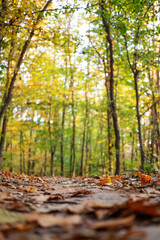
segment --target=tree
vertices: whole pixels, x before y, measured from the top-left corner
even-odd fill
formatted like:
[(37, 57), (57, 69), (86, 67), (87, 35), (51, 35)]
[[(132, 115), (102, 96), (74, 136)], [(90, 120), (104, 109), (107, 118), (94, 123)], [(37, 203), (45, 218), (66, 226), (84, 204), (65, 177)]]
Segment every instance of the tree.
[(100, 13), (102, 18), (103, 24), (106, 34), (106, 41), (108, 42), (109, 48), (109, 83), (110, 83), (109, 87), (110, 105), (112, 114), (114, 130), (115, 134), (115, 140), (116, 158), (116, 167), (115, 174), (120, 174), (120, 136), (118, 120), (116, 106), (114, 91), (114, 63), (113, 48), (114, 50), (112, 35), (111, 37), (111, 32), (108, 17), (107, 19), (107, 15), (105, 7), (105, 1), (101, 1), (100, 4), (101, 13)]
[[(23, 44), (24, 45), (19, 46), (21, 50), (18, 51), (18, 58), (16, 55), (14, 66), (10, 79), (7, 79), (6, 84), (4, 88), (4, 92), (2, 97), (2, 101), (0, 111), (0, 124), (1, 126), (1, 121), (12, 99), (12, 95), (16, 79), (25, 55), (25, 54), (34, 35), (37, 27), (43, 17), (43, 15), (46, 10), (50, 4), (51, 4), (52, 0), (48, 0), (44, 5), (44, 6), (40, 11), (39, 10), (36, 19), (34, 15), (29, 24), (29, 26), (31, 26), (28, 30), (28, 34)], [(7, 4), (4, 0), (2, 10), (6, 11), (6, 15), (5, 20), (7, 21), (7, 25), (12, 27), (11, 28), (11, 33), (13, 36), (13, 41), (11, 41), (11, 45), (10, 47), (11, 49), (9, 53), (8, 60), (9, 58), (8, 67), (7, 66), (9, 72), (10, 68), (10, 62), (13, 57), (14, 52), (15, 48), (15, 42), (18, 41), (18, 37), (16, 40), (16, 35), (17, 37), (19, 33), (20, 35), (19, 28), (19, 24), (23, 24), (25, 20), (22, 18), (21, 20), (21, 16), (24, 15), (28, 14), (25, 9), (23, 5), (23, 4), (19, 8), (17, 4), (12, 3), (12, 2)], [(5, 30), (3, 34), (1, 30), (1, 39), (0, 41), (3, 42), (3, 40), (5, 32)], [(11, 10), (13, 10), (14, 8), (14, 13), (12, 13), (10, 17), (9, 15)], [(0, 169), (1, 167), (2, 162), (2, 158), (1, 156), (0, 163)], [(18, 24), (16, 31), (15, 29), (15, 25)], [(5, 126), (6, 128), (6, 124), (2, 124)], [(18, 17), (17, 15), (16, 17), (17, 13), (18, 11)], [(4, 5), (5, 5), (5, 9), (4, 10)], [(10, 41), (8, 40), (7, 44)], [(3, 135), (2, 138), (4, 137)]]

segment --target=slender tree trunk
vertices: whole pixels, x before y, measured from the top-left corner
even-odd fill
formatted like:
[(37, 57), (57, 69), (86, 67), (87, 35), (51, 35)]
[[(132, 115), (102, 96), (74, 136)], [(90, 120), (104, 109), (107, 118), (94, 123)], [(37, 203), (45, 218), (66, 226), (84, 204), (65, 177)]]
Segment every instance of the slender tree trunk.
[[(155, 146), (155, 137), (156, 123), (155, 112), (156, 114), (155, 110), (156, 104), (151, 108), (151, 127), (152, 125), (151, 132), (151, 147), (150, 162), (152, 163), (154, 162)], [(152, 93), (152, 104), (154, 104), (155, 100), (154, 88), (153, 81), (154, 76), (153, 75), (153, 70), (152, 73), (152, 78), (150, 73), (148, 74), (150, 85), (150, 86)]]
[(103, 122), (102, 113), (101, 111), (101, 115), (100, 130), (100, 142), (101, 140), (100, 147), (100, 157), (101, 161), (102, 169), (103, 174), (105, 174), (105, 166), (104, 157), (104, 153), (103, 138)]
[(56, 150), (56, 145), (54, 145), (53, 149), (51, 146), (51, 175), (53, 178), (54, 174), (54, 158)]
[(54, 174), (54, 158), (56, 149), (56, 145), (58, 144), (54, 143), (53, 145), (52, 139), (51, 124), (50, 120), (51, 116), (51, 108), (50, 110), (48, 124), (49, 137), (50, 141), (50, 164), (51, 162), (50, 167), (50, 173), (53, 178)]
[(83, 130), (82, 139), (82, 143), (81, 156), (81, 160), (80, 175), (83, 176), (84, 174), (84, 152), (85, 142), (86, 128), (86, 118), (85, 120)]
[[(88, 79), (86, 79), (85, 92), (85, 107), (86, 105), (85, 110), (85, 142), (86, 140), (85, 145), (85, 166), (84, 171), (85, 175), (88, 175), (88, 168), (89, 152), (89, 99), (88, 94), (89, 96), (89, 83)], [(87, 69), (88, 67), (87, 73), (87, 77), (89, 77), (90, 71), (90, 63), (89, 54), (88, 56), (88, 60), (87, 58), (88, 64)]]
[(124, 135), (122, 131), (122, 138), (121, 136), (122, 142), (122, 156), (123, 168), (124, 172), (126, 169), (125, 164), (126, 166), (125, 161), (125, 149), (124, 151), (125, 147), (124, 140)]
[(141, 123), (141, 119), (139, 107), (139, 100), (138, 85), (138, 73), (137, 71), (135, 72), (134, 70), (134, 81), (135, 85), (136, 97), (136, 108), (137, 114), (138, 126), (139, 142), (140, 146), (141, 162), (141, 167), (142, 171), (144, 169), (145, 157), (144, 149), (143, 145), (142, 134)]
[(28, 157), (27, 170), (27, 171), (28, 176), (31, 172), (31, 162), (32, 148), (31, 150), (32, 144), (32, 128), (30, 131), (30, 141), (29, 146)]
[[(160, 164), (160, 111), (157, 109), (160, 109), (160, 100), (159, 103), (158, 101), (156, 105), (155, 103), (154, 110), (155, 114), (156, 128), (156, 148), (157, 162), (159, 162)], [(157, 80), (156, 78), (157, 93), (159, 96), (160, 90), (160, 83), (159, 79), (160, 77), (160, 73), (158, 69), (156, 72), (156, 76)], [(159, 48), (159, 57), (160, 55), (160, 46)]]
[(131, 149), (131, 163), (133, 164), (134, 155), (134, 151), (135, 139), (134, 132), (133, 130), (132, 134), (131, 138), (132, 136)]
[(71, 73), (71, 84), (72, 100), (72, 138), (71, 143), (72, 159), (72, 175), (74, 178), (75, 174), (75, 162), (76, 158), (75, 151), (75, 142), (76, 130), (76, 126), (75, 111), (75, 100), (74, 85), (74, 80), (73, 73)]
[(111, 126), (111, 114), (109, 109), (107, 112), (107, 118), (108, 132), (108, 151), (109, 165), (109, 171), (112, 175), (113, 173), (113, 168), (112, 153), (112, 141)]
[[(83, 177), (84, 173), (84, 156), (85, 147), (86, 135), (86, 131), (88, 120), (89, 113), (88, 104), (88, 82), (86, 79), (85, 90), (85, 115), (84, 124), (83, 133), (82, 144), (81, 159), (81, 169), (80, 173)], [(86, 172), (85, 170), (85, 174)], [(86, 167), (85, 169), (86, 170)]]
[(124, 35), (125, 43), (127, 54), (127, 58), (130, 68), (131, 69), (134, 76), (134, 81), (136, 97), (136, 111), (137, 115), (138, 127), (139, 141), (140, 147), (141, 163), (141, 167), (142, 171), (144, 168), (145, 158), (145, 154), (144, 149), (142, 136), (141, 121), (141, 117), (139, 107), (139, 94), (138, 81), (139, 71), (137, 69), (138, 51), (138, 49), (139, 33), (141, 25), (138, 23), (137, 27), (137, 31), (136, 31), (134, 47), (133, 59), (133, 63), (131, 65), (131, 63), (128, 50), (128, 44), (127, 40), (126, 35)]
[[(13, 146), (12, 141), (12, 131), (11, 129), (11, 133), (10, 146), (10, 172), (14, 171), (13, 170), (13, 155), (12, 150)], [(7, 152), (7, 149), (6, 150)]]
[(20, 132), (20, 173), (22, 173), (23, 159), (22, 160), (23, 156), (22, 150), (23, 146), (22, 148), (23, 140), (23, 134), (21, 130)]
[[(65, 123), (66, 107), (66, 96), (67, 95), (63, 94), (64, 101), (63, 102), (62, 117), (61, 130), (62, 128), (61, 133), (61, 142), (60, 146), (61, 156), (61, 176), (64, 176), (64, 134), (65, 126), (64, 128)], [(68, 69), (67, 71), (68, 66), (67, 57), (65, 60), (65, 65), (66, 73), (64, 86), (66, 90), (67, 81), (67, 79)]]
[(65, 101), (63, 103), (62, 117), (62, 121), (61, 130), (62, 128), (61, 137), (61, 176), (64, 176), (64, 130), (65, 118), (65, 114), (66, 110)]
[(21, 131), (21, 135), (22, 147), (22, 172), (25, 173), (26, 172), (25, 159), (25, 155), (24, 144), (23, 131)]
[(45, 150), (44, 153), (44, 175), (48, 175), (46, 174), (47, 168), (47, 150)]
[(37, 145), (36, 147), (37, 138), (36, 136), (34, 140), (34, 144), (33, 155), (34, 157), (31, 162), (31, 173), (34, 175), (35, 168), (36, 164), (36, 160), (35, 155), (36, 157), (36, 153)]
[(109, 63), (110, 75), (109, 73), (110, 87), (109, 91), (110, 93), (110, 103), (112, 115), (113, 120), (113, 124), (115, 135), (115, 142), (116, 160), (116, 169), (115, 174), (120, 174), (120, 135), (118, 121), (116, 106), (116, 104), (114, 92), (114, 58), (113, 51), (114, 47), (112, 37), (111, 38), (110, 26), (107, 19), (105, 14), (104, 1), (102, 0), (101, 4), (100, 4), (102, 12), (101, 15), (103, 21), (103, 25), (107, 35), (106, 39), (109, 45)]
[(2, 130), (0, 138), (0, 169), (2, 169), (3, 156), (4, 148), (6, 133), (7, 126), (8, 120), (8, 116), (6, 115), (4, 115), (2, 126)]
[(88, 120), (86, 124), (87, 124), (86, 127), (86, 136), (85, 151), (85, 175), (88, 175), (88, 167), (89, 153), (89, 117), (87, 117)]
[(23, 154), (23, 173), (26, 173), (26, 166), (25, 163), (26, 165), (25, 160), (25, 153), (24, 148), (22, 152)]

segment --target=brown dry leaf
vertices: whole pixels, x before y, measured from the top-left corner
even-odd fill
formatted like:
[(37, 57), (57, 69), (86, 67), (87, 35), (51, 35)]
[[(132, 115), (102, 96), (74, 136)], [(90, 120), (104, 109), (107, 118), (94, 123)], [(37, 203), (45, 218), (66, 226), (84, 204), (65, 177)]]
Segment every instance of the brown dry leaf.
[(78, 225), (82, 223), (82, 220), (80, 216), (79, 215), (63, 216), (54, 216), (50, 214), (42, 214), (37, 212), (33, 212), (31, 213), (25, 214), (25, 215), (27, 222), (32, 223), (30, 222), (35, 222), (40, 226), (44, 228), (52, 227), (53, 226), (58, 226), (67, 229), (71, 229), (73, 226)]
[(142, 200), (138, 201), (129, 203), (129, 208), (133, 211), (137, 213), (142, 214), (148, 215), (154, 217), (160, 217), (160, 203), (152, 204), (147, 201), (143, 201)]
[(85, 189), (81, 189), (77, 191), (70, 196), (71, 197), (73, 197), (82, 196), (86, 194), (90, 194), (93, 192)]
[(77, 207), (79, 206), (76, 207), (71, 205), (69, 205), (66, 210), (68, 210), (66, 211), (70, 213), (81, 214), (85, 214), (92, 211), (90, 210), (92, 209), (87, 208), (83, 206), (81, 206)]
[(116, 205), (113, 203), (109, 203), (94, 201), (86, 201), (88, 202), (84, 202), (84, 206), (89, 207), (95, 209), (102, 209), (111, 208)]
[(128, 228), (132, 227), (133, 224), (135, 220), (135, 215), (131, 215), (131, 216), (124, 218), (112, 220), (106, 221), (101, 221), (97, 223), (92, 224), (92, 228), (97, 230), (99, 229), (103, 229), (107, 228), (112, 229), (119, 228), (117, 229), (122, 228)]
[(65, 199), (63, 195), (59, 194), (55, 194), (50, 196), (49, 196), (46, 201), (46, 202), (54, 200), (56, 200), (61, 199), (59, 200)]

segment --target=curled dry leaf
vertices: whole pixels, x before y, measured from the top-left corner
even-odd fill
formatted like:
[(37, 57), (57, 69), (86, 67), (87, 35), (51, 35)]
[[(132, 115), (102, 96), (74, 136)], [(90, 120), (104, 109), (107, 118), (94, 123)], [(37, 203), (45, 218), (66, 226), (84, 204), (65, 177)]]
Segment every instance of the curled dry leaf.
[(93, 192), (85, 189), (81, 189), (77, 191), (70, 196), (70, 197), (74, 197), (81, 196), (86, 194), (90, 194)]
[(49, 196), (46, 201), (47, 202), (54, 200), (56, 200), (61, 199), (59, 200), (65, 199), (63, 195), (59, 194), (55, 194), (50, 196)]
[(88, 202), (84, 202), (84, 206), (85, 205), (88, 207), (95, 209), (106, 209), (114, 207), (116, 205), (113, 203), (109, 203), (94, 201), (86, 201)]
[(156, 203), (156, 204), (151, 203), (148, 201), (141, 200), (139, 201), (129, 203), (129, 208), (136, 213), (148, 215), (154, 217), (160, 217), (160, 203)]
[(97, 230), (100, 229), (106, 229), (104, 228), (111, 229), (127, 228), (128, 228), (132, 227), (135, 220), (135, 215), (131, 215), (131, 216), (124, 218), (117, 219), (113, 220), (105, 221), (101, 221), (97, 223), (92, 224), (92, 228)]
[(69, 206), (68, 206), (66, 210), (68, 210), (66, 211), (70, 213), (81, 214), (85, 214), (90, 212), (94, 210), (88, 208), (84, 206), (78, 206), (80, 207), (76, 206), (76, 207), (71, 205)]
[(56, 226), (62, 227), (66, 229), (69, 229), (74, 227), (72, 226), (78, 225), (82, 223), (82, 220), (80, 216), (79, 215), (63, 216), (56, 216), (49, 214), (42, 214), (37, 212), (33, 212), (31, 213), (25, 214), (25, 219), (26, 217), (27, 222), (32, 223), (30, 222), (35, 222), (41, 227), (46, 228)]

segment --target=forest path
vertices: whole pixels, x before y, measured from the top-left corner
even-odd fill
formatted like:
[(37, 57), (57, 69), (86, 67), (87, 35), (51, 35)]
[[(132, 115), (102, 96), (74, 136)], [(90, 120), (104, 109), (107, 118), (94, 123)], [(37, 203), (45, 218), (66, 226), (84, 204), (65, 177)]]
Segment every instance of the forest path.
[(8, 172), (1, 172), (0, 177), (0, 240), (56, 240), (74, 240), (78, 239), (101, 240), (137, 240), (141, 239), (150, 240), (156, 240), (160, 239), (160, 179), (158, 174), (150, 176), (142, 174), (137, 174), (130, 176), (117, 176), (112, 178), (108, 177), (98, 178), (83, 178), (79, 177), (75, 178), (70, 178), (54, 177), (56, 178), (28, 176), (24, 174), (19, 175), (15, 175)]

